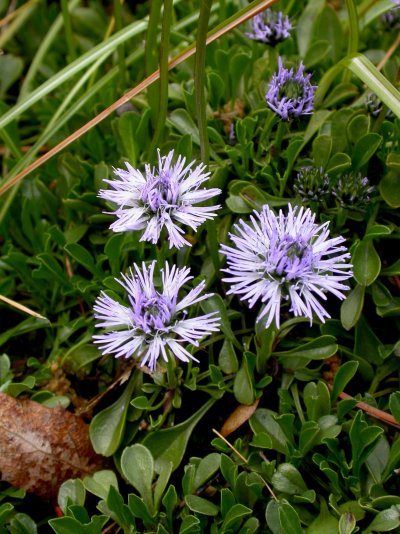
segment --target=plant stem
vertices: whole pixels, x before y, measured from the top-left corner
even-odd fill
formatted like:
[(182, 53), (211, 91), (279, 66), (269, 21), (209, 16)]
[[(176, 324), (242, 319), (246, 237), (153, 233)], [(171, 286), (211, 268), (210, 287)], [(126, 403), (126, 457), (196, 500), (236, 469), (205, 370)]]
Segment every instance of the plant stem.
[[(126, 78), (125, 55), (125, 46), (123, 42), (118, 45), (117, 49), (119, 70), (120, 72), (120, 81), (119, 79), (120, 86), (124, 88), (126, 84)], [(122, 30), (123, 26), (122, 12), (122, 8), (121, 6), (122, 0), (114, 0), (114, 14), (116, 23), (116, 27), (117, 31)]]
[(76, 59), (76, 51), (73, 37), (71, 19), (68, 7), (68, 0), (61, 0), (61, 4), (62, 12), (64, 23), (65, 35), (68, 49), (69, 61), (72, 61)]
[(209, 164), (209, 141), (207, 131), (206, 104), (205, 93), (205, 60), (206, 42), (208, 25), (212, 0), (203, 0), (200, 7), (199, 20), (197, 28), (196, 50), (194, 76), (195, 100), (200, 142), (201, 158), (205, 164)]
[(165, 0), (164, 5), (160, 50), (160, 82), (159, 101), (157, 123), (150, 149), (150, 160), (153, 156), (156, 148), (158, 146), (161, 135), (164, 129), (167, 115), (168, 99), (168, 83), (169, 67), (168, 62), (169, 42), (170, 30), (172, 22), (173, 0)]

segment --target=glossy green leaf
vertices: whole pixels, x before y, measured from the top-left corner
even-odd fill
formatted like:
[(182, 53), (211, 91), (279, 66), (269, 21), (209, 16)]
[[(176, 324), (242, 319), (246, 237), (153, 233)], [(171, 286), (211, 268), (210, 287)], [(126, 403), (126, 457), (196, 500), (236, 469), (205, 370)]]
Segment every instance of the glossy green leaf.
[(359, 138), (355, 145), (354, 150), (352, 156), (352, 163), (354, 170), (358, 170), (362, 167), (368, 162), (379, 147), (382, 141), (382, 137), (376, 133), (370, 133), (366, 134)]
[(124, 432), (127, 412), (133, 391), (136, 385), (138, 375), (133, 374), (129, 382), (121, 396), (112, 404), (97, 414), (91, 421), (89, 429), (90, 437), (95, 451), (104, 456), (111, 456), (118, 448), (121, 442)]
[(300, 495), (306, 491), (307, 487), (299, 471), (292, 465), (288, 463), (281, 463), (278, 467), (272, 478), (272, 484), (275, 490), (281, 492), (286, 493), (292, 495)]
[(338, 521), (333, 515), (329, 513), (328, 508), (325, 501), (321, 497), (321, 502), (320, 511), (319, 515), (314, 519), (306, 531), (307, 534), (322, 534), (322, 532), (325, 534), (338, 534)]
[(357, 246), (352, 256), (353, 270), (353, 274), (356, 281), (362, 286), (368, 286), (372, 284), (379, 275), (381, 267), (381, 261), (379, 256), (374, 247), (373, 242), (369, 239), (362, 239)]
[(315, 138), (312, 144), (312, 148), (315, 165), (318, 168), (323, 167), (321, 168), (325, 169), (328, 163), (331, 154), (332, 148), (332, 138), (327, 135), (320, 135)]
[(170, 428), (159, 430), (148, 434), (143, 441), (143, 445), (147, 447), (153, 456), (155, 463), (155, 471), (159, 474), (164, 467), (165, 462), (171, 462), (174, 470), (179, 466), (185, 452), (186, 447), (194, 428), (200, 420), (211, 407), (215, 403), (215, 399), (209, 399), (204, 405), (187, 420)]
[(365, 286), (361, 285), (356, 285), (348, 294), (346, 298), (342, 304), (340, 312), (341, 322), (343, 326), (346, 330), (350, 330), (358, 321), (361, 315), (364, 303)]
[(83, 482), (85, 489), (98, 497), (105, 500), (109, 493), (110, 486), (114, 486), (118, 491), (118, 481), (115, 473), (111, 470), (101, 470), (94, 473), (93, 475), (87, 476), (83, 479)]
[(153, 510), (153, 504), (152, 482), (154, 475), (154, 460), (149, 450), (144, 446), (140, 444), (136, 444), (125, 448), (121, 457), (121, 469), (124, 476), (128, 481), (139, 493), (143, 499), (149, 511)]
[(391, 394), (389, 398), (389, 404), (390, 410), (396, 421), (400, 422), (400, 392), (398, 391), (391, 393)]
[(340, 393), (342, 393), (346, 387), (357, 371), (359, 364), (355, 361), (348, 361), (341, 364), (335, 376), (331, 393), (331, 398), (332, 402), (336, 400)]
[(220, 461), (221, 457), (220, 454), (215, 453), (211, 453), (206, 456), (202, 458), (196, 469), (196, 472), (192, 489), (192, 493), (199, 488), (217, 472), (220, 467)]
[(379, 189), (382, 196), (385, 201), (390, 207), (395, 208), (400, 208), (400, 174), (396, 171), (390, 171), (384, 176), (379, 185)]
[(210, 516), (216, 516), (219, 512), (219, 508), (215, 505), (209, 501), (201, 497), (194, 495), (185, 495), (185, 501), (189, 509), (194, 512), (205, 515)]
[(290, 364), (290, 358), (302, 358), (310, 360), (316, 360), (325, 359), (335, 354), (338, 348), (337, 344), (335, 343), (336, 339), (332, 336), (328, 335), (324, 335), (288, 351), (274, 352), (274, 356), (280, 359), (283, 359)]
[(395, 505), (386, 510), (380, 511), (364, 532), (367, 534), (374, 532), (386, 532), (394, 530), (400, 526), (400, 505)]
[(86, 493), (85, 488), (83, 482), (79, 479), (71, 479), (64, 482), (60, 487), (58, 493), (57, 501), (59, 506), (64, 513), (65, 514), (68, 505), (72, 504), (79, 505), (83, 506), (85, 501)]

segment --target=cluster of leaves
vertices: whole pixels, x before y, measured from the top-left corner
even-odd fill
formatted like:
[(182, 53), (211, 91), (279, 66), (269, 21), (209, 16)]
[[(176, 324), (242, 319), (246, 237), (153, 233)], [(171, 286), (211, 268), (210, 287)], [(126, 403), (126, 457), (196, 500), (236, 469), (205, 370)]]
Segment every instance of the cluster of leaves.
[[(157, 69), (163, 14), (168, 12), (168, 2), (127, 3), (19, 1), (8, 12), (8, 2), (0, 0), (0, 72), (0, 123), (2, 174), (0, 208), (0, 299), (2, 318), (0, 370), (0, 392), (12, 397), (22, 396), (59, 412), (63, 425), (20, 422), (2, 468), (17, 464), (24, 451), (18, 443), (28, 443), (33, 462), (50, 463), (43, 435), (66, 433), (66, 408), (90, 419), (89, 434), (95, 453), (110, 459), (106, 469), (60, 484), (57, 511), (35, 506), (36, 498), (23, 491), (31, 488), (9, 476), (0, 485), (0, 532), (33, 533), (48, 523), (56, 533), (95, 533), (120, 528), (125, 532), (318, 533), (384, 532), (400, 528), (400, 502), (397, 470), (400, 466), (400, 395), (398, 389), (400, 362), (400, 260), (398, 256), (400, 191), (400, 96), (395, 87), (399, 72), (398, 33), (386, 15), (397, 8), (392, 0), (331, 2), (324, 0), (279, 1), (274, 7), (288, 13), (295, 27), (290, 38), (273, 48), (247, 39), (244, 26), (225, 33), (205, 48), (205, 71), (189, 60), (176, 62), (173, 69), (112, 113), (23, 179), (13, 181), (41, 151), (48, 152)], [(180, 365), (172, 361), (166, 369), (147, 374), (132, 362), (102, 356), (92, 342), (94, 327), (91, 307), (101, 288), (117, 298), (122, 290), (114, 278), (134, 263), (156, 259), (156, 247), (139, 241), (138, 233), (111, 234), (109, 207), (96, 196), (104, 181), (127, 160), (136, 168), (155, 160), (155, 138), (163, 155), (170, 150), (198, 161), (208, 139), (212, 175), (209, 186), (222, 189), (220, 216), (190, 237), (193, 247), (164, 253), (180, 266), (189, 264), (195, 277), (205, 279), (214, 296), (198, 304), (204, 313), (219, 312), (222, 330), (195, 349), (199, 364)], [(323, 324), (289, 316), (283, 308), (280, 330), (255, 322), (258, 309), (249, 310), (221, 284), (219, 243), (227, 243), (232, 223), (264, 205), (283, 210), (289, 202), (309, 204), (321, 222), (330, 221), (331, 234), (346, 236), (355, 275), (349, 295), (341, 306), (331, 298), (327, 305), (332, 318)], [(314, 114), (281, 123), (263, 99), (280, 56), (293, 67), (302, 60), (317, 88)], [(295, 195), (297, 173), (312, 165), (336, 184), (344, 177), (366, 176), (375, 193), (360, 203), (350, 195), (304, 200)], [(161, 44), (175, 58), (200, 35), (199, 11), (207, 2), (175, 0), (170, 18), (168, 41)], [(243, 19), (246, 10), (238, 0), (210, 2), (209, 29)], [(205, 88), (204, 118), (199, 111), (198, 75)], [(19, 412), (12, 406), (0, 419), (3, 430)], [(379, 109), (366, 106), (371, 91), (381, 102)], [(16, 303), (41, 315), (25, 317)], [(166, 82), (169, 98), (158, 99)], [(269, 3), (254, 1), (250, 7)]]

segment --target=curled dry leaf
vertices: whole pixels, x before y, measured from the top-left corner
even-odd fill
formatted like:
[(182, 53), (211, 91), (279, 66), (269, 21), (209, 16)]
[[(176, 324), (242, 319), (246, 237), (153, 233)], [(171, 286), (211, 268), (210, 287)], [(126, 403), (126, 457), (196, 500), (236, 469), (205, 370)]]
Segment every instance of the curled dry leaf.
[(252, 416), (256, 409), (259, 403), (259, 398), (253, 404), (249, 405), (239, 405), (229, 416), (222, 427), (220, 432), (222, 436), (226, 437), (233, 432), (248, 420)]
[(93, 449), (89, 438), (88, 425), (80, 418), (62, 408), (49, 408), (30, 400), (19, 400), (0, 392), (0, 466), (1, 480), (6, 481), (14, 486), (36, 494), (41, 497), (50, 499), (56, 496), (60, 484), (67, 479), (82, 477), (104, 467), (104, 459), (96, 454)]

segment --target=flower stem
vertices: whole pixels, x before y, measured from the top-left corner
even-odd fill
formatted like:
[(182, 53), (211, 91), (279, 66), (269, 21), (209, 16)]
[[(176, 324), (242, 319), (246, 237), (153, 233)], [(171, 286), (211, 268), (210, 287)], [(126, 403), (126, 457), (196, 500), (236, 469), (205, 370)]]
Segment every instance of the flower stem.
[[(120, 77), (119, 82), (121, 87), (125, 87), (126, 79), (125, 54), (125, 48), (124, 43), (120, 43), (117, 48), (118, 59), (119, 73)], [(122, 11), (121, 4), (121, 0), (114, 0), (114, 13), (116, 24), (116, 28), (118, 32), (123, 29)]]
[(171, 24), (172, 24), (173, 0), (165, 0), (164, 5), (160, 50), (160, 81), (159, 102), (157, 123), (150, 149), (150, 158), (154, 154), (164, 129), (167, 115), (168, 99), (168, 74), (169, 70), (168, 65), (169, 40)]
[(61, 0), (61, 5), (64, 22), (65, 33), (67, 45), (68, 50), (69, 60), (72, 61), (76, 58), (76, 52), (74, 43), (73, 38), (71, 20), (69, 11), (68, 6), (68, 0)]
[(205, 57), (207, 32), (212, 0), (202, 0), (200, 7), (199, 20), (197, 29), (196, 50), (194, 76), (195, 100), (200, 142), (201, 158), (204, 163), (208, 165), (209, 159), (209, 141), (207, 131), (206, 104), (205, 93)]

